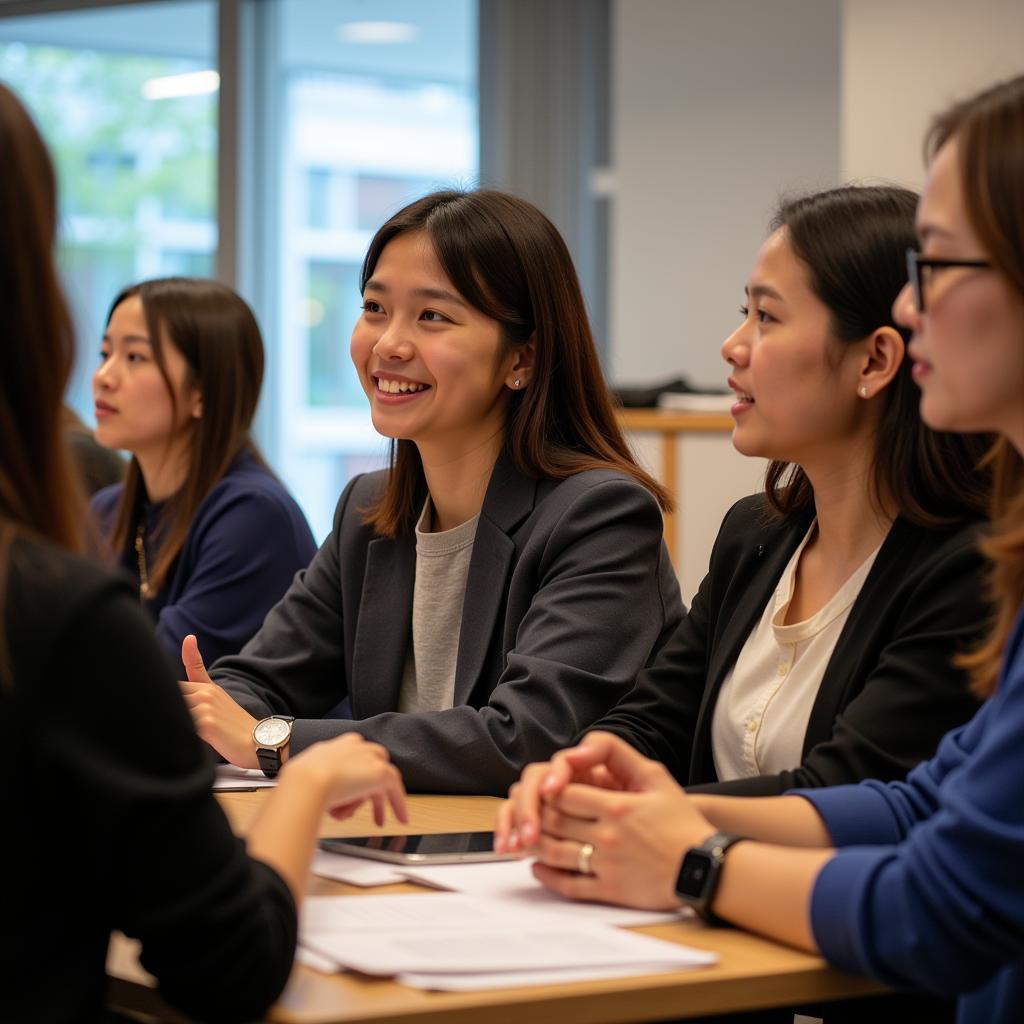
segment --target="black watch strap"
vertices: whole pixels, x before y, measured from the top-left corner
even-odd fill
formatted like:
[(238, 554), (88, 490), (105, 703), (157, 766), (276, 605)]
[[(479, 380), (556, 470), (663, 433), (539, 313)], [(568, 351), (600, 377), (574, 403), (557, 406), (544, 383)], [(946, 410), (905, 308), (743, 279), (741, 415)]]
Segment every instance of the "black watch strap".
[(683, 858), (676, 885), (677, 896), (705, 920), (714, 924), (724, 923), (712, 913), (712, 904), (719, 881), (726, 854), (730, 847), (748, 837), (718, 831), (699, 846), (691, 848)]

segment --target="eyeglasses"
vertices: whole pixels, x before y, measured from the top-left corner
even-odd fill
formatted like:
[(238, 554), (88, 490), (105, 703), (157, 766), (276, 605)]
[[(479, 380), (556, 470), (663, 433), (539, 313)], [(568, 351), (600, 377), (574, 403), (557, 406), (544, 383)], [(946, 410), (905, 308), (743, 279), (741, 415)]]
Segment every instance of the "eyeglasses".
[(925, 313), (925, 286), (930, 283), (932, 276), (929, 272), (935, 269), (952, 268), (962, 268), (991, 269), (992, 265), (988, 260), (964, 260), (930, 259), (923, 258), (917, 250), (907, 249), (906, 255), (908, 279), (913, 289), (916, 308), (919, 313)]

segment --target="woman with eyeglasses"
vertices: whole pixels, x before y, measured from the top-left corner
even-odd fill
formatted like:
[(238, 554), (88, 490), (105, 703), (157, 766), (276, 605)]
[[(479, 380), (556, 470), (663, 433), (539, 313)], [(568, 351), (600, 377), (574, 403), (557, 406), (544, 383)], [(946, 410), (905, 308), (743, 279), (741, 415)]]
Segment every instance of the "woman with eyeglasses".
[(3, 954), (3, 1021), (57, 1024), (102, 1019), (106, 990), (105, 963), (110, 935), (115, 928), (142, 942), (141, 962), (156, 978), (164, 997), (190, 1017), (243, 1022), (259, 1017), (281, 991), (291, 970), (296, 938), (296, 906), (302, 900), (318, 827), (325, 809), (343, 818), (369, 800), (381, 822), (388, 804), (405, 819), (403, 785), (383, 748), (350, 735), (318, 746), (288, 764), (244, 843), (235, 837), (211, 791), (214, 770), (207, 750), (197, 737), (170, 664), (128, 582), (81, 558), (85, 501), (65, 444), (61, 402), (74, 354), (73, 330), (52, 258), (57, 217), (54, 170), (42, 140), (21, 103), (0, 84), (0, 226), (18, 243), (0, 248), (0, 548), (0, 720), (5, 730), (4, 769), (0, 779), (0, 815), (6, 827), (0, 858), (4, 890), (0, 937)]
[[(969, 723), (947, 734), (932, 758), (898, 784), (874, 781), (762, 800), (685, 794), (662, 767), (608, 733), (593, 733), (564, 757), (576, 781), (546, 799), (537, 877), (565, 895), (651, 907), (693, 906), (699, 912), (824, 955), (841, 969), (870, 975), (892, 986), (958, 996), (961, 1024), (1012, 1024), (1024, 1016), (1024, 672), (1024, 192), (1024, 75), (991, 88), (938, 116), (929, 137), (931, 162), (917, 217), (918, 253), (910, 257), (911, 280), (894, 303), (897, 321), (913, 332), (909, 349), (923, 420), (936, 430), (998, 434), (991, 456), (996, 482), (992, 527), (983, 547), (991, 560), (995, 613), (985, 638), (965, 660), (984, 705)], [(580, 847), (586, 848), (589, 874), (576, 873)]]

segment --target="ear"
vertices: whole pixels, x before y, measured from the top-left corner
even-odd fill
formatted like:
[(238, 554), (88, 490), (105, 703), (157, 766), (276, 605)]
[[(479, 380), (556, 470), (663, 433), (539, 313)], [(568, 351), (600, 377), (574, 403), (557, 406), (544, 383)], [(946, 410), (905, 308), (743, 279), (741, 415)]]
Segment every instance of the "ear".
[(860, 397), (869, 399), (879, 394), (891, 383), (903, 362), (906, 356), (904, 340), (898, 331), (890, 325), (876, 329), (864, 342), (865, 347), (857, 380), (857, 392)]
[(197, 420), (202, 418), (203, 412), (203, 406), (201, 393), (199, 389), (195, 387), (191, 394), (190, 417)]
[(536, 336), (532, 335), (527, 341), (514, 349), (512, 361), (509, 365), (505, 380), (506, 386), (512, 390), (522, 390), (530, 384), (535, 364), (536, 350)]

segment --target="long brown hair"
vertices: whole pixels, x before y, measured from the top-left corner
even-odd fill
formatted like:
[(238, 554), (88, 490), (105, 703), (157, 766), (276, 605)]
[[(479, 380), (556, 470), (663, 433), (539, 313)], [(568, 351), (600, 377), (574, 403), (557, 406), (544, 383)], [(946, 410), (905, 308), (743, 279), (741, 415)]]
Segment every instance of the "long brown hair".
[[(805, 267), (812, 290), (829, 310), (834, 344), (853, 344), (884, 325), (898, 330), (906, 343), (910, 333), (894, 323), (892, 304), (906, 282), (905, 251), (915, 244), (914, 218), (918, 196), (910, 190), (886, 186), (847, 186), (785, 200), (773, 220), (772, 229), (785, 228), (794, 251)], [(875, 438), (870, 484), (875, 505), (890, 497), (903, 519), (929, 529), (945, 528), (985, 516), (992, 489), (988, 471), (977, 468), (990, 441), (978, 436), (933, 432), (919, 416), (919, 391), (911, 376), (911, 361), (905, 358), (882, 398), (883, 406)], [(766, 497), (775, 511), (785, 516), (805, 514), (814, 506), (813, 488), (803, 469), (793, 464), (772, 460), (766, 472)]]
[[(189, 278), (166, 278), (147, 281), (124, 289), (112, 303), (107, 323), (121, 303), (136, 295), (142, 302), (154, 361), (168, 389), (173, 409), (172, 422), (178, 421), (174, 390), (167, 371), (163, 345), (170, 342), (186, 360), (185, 389), (198, 388), (202, 403), (202, 417), (187, 421), (189, 470), (184, 485), (168, 501), (158, 529), (156, 557), (147, 571), (152, 592), (159, 592), (181, 549), (200, 504), (243, 451), (265, 466), (249, 432), (259, 398), (264, 370), (264, 351), (260, 330), (251, 309), (233, 290), (215, 281)], [(126, 473), (124, 488), (110, 542), (114, 552), (126, 552), (133, 543), (142, 513), (145, 489), (138, 461), (133, 457)]]
[[(930, 159), (951, 139), (958, 143), (959, 171), (968, 219), (993, 265), (1020, 294), (1024, 295), (1024, 125), (1024, 76), (1018, 76), (957, 104), (936, 118), (926, 140), (926, 152)], [(992, 563), (990, 586), (996, 610), (992, 629), (980, 647), (959, 659), (970, 670), (974, 691), (983, 697), (995, 691), (1006, 642), (1024, 598), (1024, 462), (1006, 438), (999, 438), (988, 455), (996, 480), (991, 510), (992, 529), (982, 548)], [(1024, 396), (1024, 381), (1019, 382)]]
[(3, 607), (12, 540), (19, 533), (41, 537), (73, 550), (81, 550), (85, 498), (75, 477), (63, 436), (62, 399), (74, 359), (74, 329), (53, 262), (56, 222), (56, 182), (53, 166), (41, 137), (24, 107), (11, 91), (0, 83), (0, 223), (5, 234), (0, 249), (0, 310), (4, 311), (0, 347), (0, 675), (6, 666)]
[[(633, 477), (651, 492), (666, 511), (671, 501), (665, 489), (636, 464), (619, 428), (592, 337), (580, 286), (568, 249), (556, 228), (540, 210), (521, 198), (489, 189), (468, 192), (442, 191), (428, 195), (401, 209), (380, 228), (371, 242), (362, 268), (361, 289), (366, 286), (386, 245), (401, 233), (422, 232), (429, 240), (448, 279), (466, 302), (499, 323), (505, 350), (535, 339), (536, 357), (529, 388), (512, 393), (507, 408), (505, 448), (520, 471), (534, 478), (563, 479), (591, 468), (616, 469)], [(366, 519), (380, 535), (392, 537), (412, 531), (418, 511), (416, 497), (424, 487), (422, 464), (415, 443), (401, 438), (391, 442), (388, 483), (380, 498), (365, 510)]]

